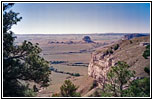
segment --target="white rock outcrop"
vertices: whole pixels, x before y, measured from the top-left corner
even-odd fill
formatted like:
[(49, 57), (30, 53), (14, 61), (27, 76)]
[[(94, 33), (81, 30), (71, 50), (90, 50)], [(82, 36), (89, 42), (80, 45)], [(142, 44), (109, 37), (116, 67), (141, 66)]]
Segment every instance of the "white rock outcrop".
[(88, 67), (88, 74), (89, 76), (94, 78), (99, 84), (99, 86), (103, 86), (103, 84), (104, 84), (106, 80), (107, 72), (108, 72), (110, 67), (113, 66), (114, 66), (115, 62), (113, 56), (112, 58), (111, 54), (107, 55), (103, 54), (105, 53), (101, 54), (102, 53), (97, 54), (93, 53), (92, 56), (92, 58), (90, 63)]
[[(107, 74), (110, 68), (115, 65), (118, 61), (124, 61), (130, 66), (130, 70), (134, 70), (136, 73), (135, 75), (138, 77), (143, 77), (148, 75), (144, 72), (144, 70), (145, 66), (149, 66), (150, 65), (150, 61), (149, 59), (145, 59), (142, 55), (146, 48), (145, 46), (141, 46), (140, 44), (144, 43), (148, 45), (150, 40), (149, 41), (149, 37), (145, 36), (146, 37), (133, 38), (135, 39), (127, 40), (123, 40), (103, 48), (92, 53), (91, 58), (91, 60), (88, 67), (88, 76), (89, 76), (95, 79), (99, 85), (99, 86), (103, 86), (103, 85), (107, 80)], [(118, 43), (119, 46), (116, 50), (115, 47)], [(129, 42), (132, 41), (132, 43)]]

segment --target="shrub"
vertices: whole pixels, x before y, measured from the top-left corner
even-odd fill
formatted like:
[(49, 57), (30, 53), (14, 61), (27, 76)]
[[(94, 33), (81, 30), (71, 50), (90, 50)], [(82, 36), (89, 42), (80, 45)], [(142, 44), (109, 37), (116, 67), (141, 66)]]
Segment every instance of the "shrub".
[(105, 51), (104, 54), (104, 55), (113, 54), (113, 53), (112, 49), (109, 49)]
[(130, 97), (149, 97), (150, 95), (150, 79), (149, 78), (145, 78), (143, 79), (139, 79), (135, 80), (130, 84), (129, 88), (123, 91), (123, 96)]
[(66, 72), (66, 74), (70, 74), (70, 72)]
[(61, 92), (61, 96), (66, 97), (80, 97), (80, 93), (78, 93), (75, 91), (79, 88), (77, 87), (69, 80), (65, 80), (64, 84), (60, 87)]
[(74, 76), (80, 76), (80, 74), (79, 73), (75, 73), (75, 74), (72, 75)]
[(129, 66), (130, 67), (127, 63), (122, 61), (118, 61), (116, 65), (111, 67), (108, 73), (107, 72), (108, 82), (107, 81), (104, 85), (102, 96), (108, 96), (121, 97), (123, 96), (123, 92), (124, 88), (123, 87), (130, 79), (130, 78), (134, 76), (134, 71), (129, 70)]
[(113, 51), (111, 50), (108, 52), (111, 54), (113, 54)]
[(144, 71), (150, 75), (150, 71), (149, 67), (145, 67), (144, 70)]
[(24, 91), (25, 97), (35, 97), (36, 95), (36, 93), (31, 89), (26, 89), (28, 90)]
[(117, 44), (114, 46), (114, 50), (117, 50), (119, 48), (119, 44)]
[(150, 55), (150, 45), (148, 45), (147, 44), (146, 49), (143, 54), (143, 56), (145, 59), (149, 59), (148, 58)]
[(106, 56), (108, 54), (113, 54), (113, 53), (112, 49), (108, 49), (106, 52)]

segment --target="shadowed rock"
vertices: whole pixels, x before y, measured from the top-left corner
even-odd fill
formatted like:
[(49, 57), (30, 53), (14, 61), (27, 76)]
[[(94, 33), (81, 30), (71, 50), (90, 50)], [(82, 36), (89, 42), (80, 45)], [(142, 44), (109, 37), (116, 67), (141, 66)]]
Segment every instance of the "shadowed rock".
[(84, 36), (84, 38), (82, 40), (87, 43), (94, 43), (89, 36)]

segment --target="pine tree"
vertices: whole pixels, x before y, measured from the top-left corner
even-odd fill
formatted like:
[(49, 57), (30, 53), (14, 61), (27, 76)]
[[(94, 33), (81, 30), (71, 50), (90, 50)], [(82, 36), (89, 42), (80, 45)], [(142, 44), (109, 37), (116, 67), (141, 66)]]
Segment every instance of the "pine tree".
[(32, 80), (42, 86), (48, 86), (50, 80), (49, 79), (50, 70), (49, 69), (49, 62), (39, 56), (39, 54), (41, 51), (41, 50), (38, 46), (38, 44), (34, 45), (31, 42), (25, 41), (21, 44), (23, 45), (15, 45), (14, 42), (15, 38), (14, 33), (10, 30), (12, 26), (18, 22), (22, 19), (22, 17), (18, 17), (19, 13), (16, 13), (11, 10), (9, 12), (9, 8), (10, 8), (15, 4), (9, 3), (4, 3), (3, 6), (3, 96), (11, 97), (28, 96), (33, 96), (26, 92), (25, 91), (29, 90), (29, 88), (22, 84), (21, 81), (22, 80), (26, 81), (27, 80)]
[(134, 76), (134, 71), (131, 71), (128, 69), (130, 66), (124, 62), (120, 61), (114, 66), (113, 65), (107, 74), (108, 80), (109, 81), (105, 84), (104, 85), (104, 90), (102, 94), (102, 96), (107, 96), (122, 97), (123, 95), (123, 88), (124, 90), (123, 86), (130, 80), (130, 78)]
[(78, 97), (81, 95), (75, 91), (79, 88), (77, 87), (69, 80), (65, 80), (64, 84), (60, 87), (61, 92), (61, 96), (66, 97)]

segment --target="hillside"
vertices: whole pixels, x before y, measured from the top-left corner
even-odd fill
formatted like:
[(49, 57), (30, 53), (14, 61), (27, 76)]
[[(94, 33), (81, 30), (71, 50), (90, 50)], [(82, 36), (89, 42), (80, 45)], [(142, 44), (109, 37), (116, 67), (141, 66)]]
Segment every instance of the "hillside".
[(105, 79), (106, 79), (106, 75), (110, 67), (114, 65), (117, 61), (123, 61), (127, 62), (127, 63), (130, 67), (131, 65), (130, 70), (134, 70), (136, 73), (136, 77), (144, 77), (148, 75), (144, 72), (144, 67), (149, 66), (150, 64), (150, 59), (144, 59), (144, 57), (142, 55), (145, 49), (146, 43), (147, 45), (150, 41), (150, 37), (148, 36), (144, 36), (146, 37), (140, 37), (134, 38), (130, 40), (121, 40), (117, 42), (110, 46), (105, 47), (102, 49), (95, 51), (97, 52), (92, 53), (92, 57), (90, 63), (88, 67), (88, 74), (89, 76), (94, 78), (99, 84), (99, 86), (102, 86)]

